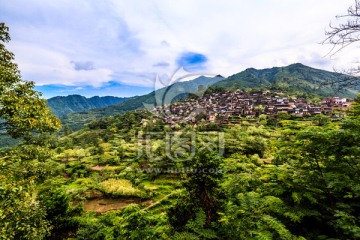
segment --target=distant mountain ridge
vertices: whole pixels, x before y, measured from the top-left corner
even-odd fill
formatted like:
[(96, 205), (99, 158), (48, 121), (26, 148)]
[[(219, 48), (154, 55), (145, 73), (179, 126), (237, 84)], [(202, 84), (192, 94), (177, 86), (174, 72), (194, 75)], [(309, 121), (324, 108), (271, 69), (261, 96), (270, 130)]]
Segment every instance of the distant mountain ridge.
[(65, 114), (73, 113), (91, 109), (113, 105), (120, 103), (128, 99), (129, 98), (124, 98), (109, 96), (102, 97), (96, 96), (89, 98), (79, 95), (70, 95), (68, 96), (59, 96), (51, 98), (47, 100), (49, 106), (52, 110), (57, 116), (61, 116)]
[[(74, 130), (80, 129), (87, 123), (98, 118), (109, 116), (141, 108), (145, 105), (151, 106), (156, 104), (161, 96), (165, 95), (170, 96), (163, 99), (179, 100), (188, 96), (188, 92), (198, 92), (201, 85), (208, 87), (219, 88), (226, 90), (246, 89), (246, 90), (263, 88), (264, 89), (278, 90), (302, 94), (304, 93), (317, 95), (323, 97), (327, 97), (340, 96), (353, 98), (359, 92), (360, 88), (344, 89), (340, 92), (335, 91), (329, 86), (329, 82), (335, 82), (350, 76), (342, 74), (313, 68), (304, 65), (300, 63), (296, 63), (288, 66), (263, 69), (259, 69), (250, 68), (226, 78), (219, 76), (212, 78), (204, 77), (200, 77), (191, 81), (176, 83), (168, 87), (157, 90), (146, 95), (133, 97), (119, 104), (111, 106), (99, 108), (62, 116), (61, 119), (63, 123), (68, 125)], [(170, 102), (165, 100), (164, 105)]]
[(212, 87), (220, 87), (228, 90), (232, 90), (242, 88), (262, 88), (278, 89), (283, 91), (315, 94), (320, 96), (327, 97), (337, 95), (354, 98), (360, 89), (344, 89), (340, 92), (333, 88), (329, 83), (348, 77), (347, 75), (313, 68), (300, 63), (296, 63), (283, 67), (276, 67), (264, 69), (259, 69), (249, 68), (241, 72), (228, 77), (226, 80), (217, 83)]

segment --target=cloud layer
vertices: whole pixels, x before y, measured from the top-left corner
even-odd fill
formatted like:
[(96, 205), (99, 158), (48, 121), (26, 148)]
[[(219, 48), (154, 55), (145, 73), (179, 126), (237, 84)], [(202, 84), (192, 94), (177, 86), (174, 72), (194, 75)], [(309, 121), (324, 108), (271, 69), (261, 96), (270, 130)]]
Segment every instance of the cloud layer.
[[(24, 78), (35, 81), (37, 85), (64, 86), (65, 89), (101, 89), (114, 83), (120, 86), (135, 86), (145, 92), (153, 86), (156, 75), (170, 75), (182, 65), (186, 70), (194, 72), (198, 71), (227, 76), (243, 70), (249, 67), (261, 68), (284, 65), (299, 62), (315, 67), (331, 70), (333, 66), (346, 67), (349, 63), (358, 61), (356, 52), (352, 50), (343, 51), (332, 59), (326, 56), (331, 47), (318, 44), (324, 39), (324, 32), (330, 21), (334, 21), (334, 16), (345, 12), (354, 1), (322, 0), (271, 0), (263, 1), (229, 0), (220, 1), (210, 0), (184, 0), (175, 4), (171, 1), (159, 0), (150, 1), (140, 0), (128, 1), (106, 0), (102, 1), (70, 0), (49, 1), (33, 0), (0, 0), (0, 17), (9, 26), (12, 39), (9, 48), (15, 53), (17, 62)], [(118, 92), (119, 96), (127, 94)]]

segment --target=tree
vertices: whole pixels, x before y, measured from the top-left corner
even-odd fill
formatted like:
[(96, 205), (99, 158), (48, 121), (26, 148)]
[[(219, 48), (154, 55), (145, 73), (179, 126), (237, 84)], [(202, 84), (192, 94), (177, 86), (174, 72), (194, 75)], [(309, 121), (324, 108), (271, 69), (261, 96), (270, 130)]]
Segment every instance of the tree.
[(71, 134), (72, 132), (71, 128), (67, 125), (65, 125), (63, 131), (63, 133), (64, 131), (63, 136), (67, 136)]
[(287, 120), (290, 119), (291, 116), (286, 112), (278, 112), (276, 116), (276, 119), (279, 121), (283, 120)]
[(51, 239), (66, 239), (72, 233), (76, 231), (78, 223), (74, 217), (78, 215), (82, 212), (82, 206), (72, 207), (71, 204), (70, 198), (66, 191), (59, 186), (51, 181), (46, 181), (47, 184), (40, 189), (38, 193), (38, 198), (40, 205), (45, 207), (46, 211), (46, 220), (50, 222), (52, 226), (51, 235)]
[(325, 33), (327, 37), (324, 41), (324, 43), (329, 43), (334, 45), (334, 49), (335, 53), (355, 42), (359, 41), (360, 37), (358, 33), (360, 29), (360, 0), (355, 0), (355, 4), (347, 9), (347, 14), (341, 15), (336, 16), (337, 19), (346, 19), (345, 23), (340, 23), (337, 25), (330, 24), (330, 30), (326, 31)]
[(146, 240), (149, 239), (172, 239), (169, 234), (169, 230), (170, 228), (167, 223), (167, 218), (164, 213), (156, 214), (147, 211), (136, 204), (131, 204), (121, 211), (110, 211), (98, 217), (94, 216), (94, 212), (88, 212), (79, 218), (81, 227), (76, 234), (76, 239), (82, 240), (86, 240), (90, 238), (95, 240), (112, 239), (135, 239), (133, 240), (142, 239)]
[(34, 82), (22, 80), (17, 65), (13, 62), (14, 58), (14, 54), (5, 48), (5, 44), (11, 40), (8, 32), (8, 28), (4, 23), (0, 23), (0, 107), (0, 119), (3, 119), (0, 123), (0, 134), (6, 133), (13, 137), (20, 137), (28, 134), (33, 131), (39, 132), (52, 131), (57, 131), (60, 127), (60, 122), (47, 106), (46, 101), (41, 98), (41, 93), (34, 90)]
[[(338, 24), (330, 24), (330, 29), (325, 32), (326, 37), (322, 44), (329, 44), (333, 45), (333, 47), (329, 54), (333, 55), (352, 44), (360, 41), (360, 0), (355, 0), (355, 4), (349, 7), (346, 14), (336, 16), (337, 19), (340, 20)], [(359, 85), (359, 78), (355, 76), (360, 73), (360, 66), (355, 68), (351, 68), (347, 70), (343, 70), (342, 72), (351, 76), (341, 78), (335, 82), (331, 82), (331, 86), (335, 86), (339, 89), (352, 86)]]
[(221, 168), (220, 168), (222, 160), (216, 153), (212, 153), (205, 151), (199, 151), (194, 157), (187, 161), (185, 161), (186, 176), (186, 180), (183, 185), (187, 191), (179, 197), (179, 200), (176, 205), (169, 209), (168, 214), (170, 223), (178, 232), (185, 233), (189, 231), (194, 233), (195, 228), (202, 231), (195, 233), (203, 238), (201, 239), (206, 239), (205, 235), (209, 235), (209, 239), (213, 239), (213, 233), (211, 229), (211, 224), (215, 222), (219, 218), (217, 211), (221, 205), (221, 197), (219, 191), (220, 180), (222, 179), (223, 175)]
[(317, 115), (313, 117), (313, 122), (318, 126), (323, 126), (327, 124), (330, 120), (331, 119), (327, 116), (323, 114), (317, 114)]
[(264, 112), (265, 108), (264, 106), (260, 104), (261, 105), (256, 106), (255, 109), (255, 110), (259, 111), (260, 114)]
[(39, 204), (31, 195), (35, 187), (34, 181), (14, 181), (13, 179), (9, 179), (1, 174), (0, 179), (0, 239), (43, 239), (45, 235), (47, 235), (51, 229), (50, 222), (46, 220), (46, 209)]
[(318, 127), (311, 126), (297, 133), (295, 139), (283, 138), (282, 146), (271, 166), (267, 167), (260, 176), (266, 176), (262, 190), (264, 194), (273, 195), (281, 199), (288, 208), (286, 215), (289, 219), (282, 222), (295, 234), (299, 234), (309, 239), (316, 239), (322, 237), (326, 239), (360, 239), (359, 201), (360, 195), (359, 189), (360, 183), (359, 172), (360, 168), (359, 153), (359, 144), (358, 137), (360, 133), (360, 116), (358, 111), (351, 118), (347, 118), (341, 122), (340, 126), (334, 128), (330, 124)]
[(352, 104), (350, 109), (348, 113), (349, 117), (352, 118), (358, 118), (359, 115), (360, 117), (360, 95), (359, 93), (356, 99), (355, 99), (353, 104)]
[(0, 184), (0, 239), (43, 239), (48, 234), (51, 227), (49, 222), (45, 217), (46, 213), (46, 209), (41, 206), (37, 200), (35, 192), (36, 183), (42, 178), (41, 174), (44, 169), (40, 169), (41, 163), (48, 159), (50, 155), (48, 147), (51, 145), (51, 138), (44, 132), (53, 132), (59, 130), (61, 124), (59, 120), (55, 117), (47, 106), (46, 101), (41, 98), (41, 94), (33, 89), (35, 83), (22, 80), (17, 66), (13, 61), (15, 55), (5, 48), (5, 43), (10, 42), (9, 29), (4, 23), (0, 23), (0, 120), (0, 135), (9, 135), (14, 138), (24, 137), (25, 143), (21, 146), (17, 147), (6, 152), (1, 152), (0, 157), (0, 169), (1, 173)]

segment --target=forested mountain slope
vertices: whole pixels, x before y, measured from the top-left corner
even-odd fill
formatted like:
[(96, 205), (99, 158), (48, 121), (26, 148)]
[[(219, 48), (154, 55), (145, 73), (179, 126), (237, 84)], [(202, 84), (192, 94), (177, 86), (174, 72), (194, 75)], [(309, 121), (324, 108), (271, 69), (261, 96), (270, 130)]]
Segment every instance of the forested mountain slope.
[(212, 87), (220, 87), (228, 90), (232, 89), (247, 88), (261, 88), (259, 87), (274, 89), (291, 92), (314, 94), (325, 97), (336, 96), (355, 97), (360, 88), (338, 89), (336, 82), (350, 77), (343, 74), (312, 68), (299, 63), (297, 63), (282, 67), (276, 67), (258, 70), (259, 69), (250, 68), (229, 77), (223, 81), (217, 83)]
[(109, 96), (102, 97), (96, 96), (89, 98), (79, 95), (70, 95), (68, 96), (59, 96), (51, 98), (47, 100), (49, 106), (56, 115), (59, 116), (66, 114), (97, 108), (104, 107), (117, 104), (128, 99), (124, 98)]

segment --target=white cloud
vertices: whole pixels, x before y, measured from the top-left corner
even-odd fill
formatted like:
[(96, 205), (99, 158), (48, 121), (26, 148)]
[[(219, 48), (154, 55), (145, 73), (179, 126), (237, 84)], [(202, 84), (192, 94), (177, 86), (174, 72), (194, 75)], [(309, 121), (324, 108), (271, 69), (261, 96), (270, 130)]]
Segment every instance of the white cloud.
[[(324, 57), (330, 48), (319, 44), (324, 38), (324, 31), (335, 15), (343, 13), (354, 1), (324, 0), (260, 0), (256, 1), (238, 0), (184, 0), (177, 2), (162, 0), (149, 1), (143, 0), (125, 1), (109, 0), (105, 1), (65, 0), (60, 1), (22, 0), (0, 0), (0, 14), (11, 29), (13, 41), (9, 47), (16, 55), (16, 59), (24, 77), (35, 81), (38, 85), (51, 84), (62, 84), (74, 86), (82, 86), (87, 85), (100, 86), (111, 80), (134, 86), (152, 86), (155, 74), (170, 75), (177, 69), (176, 60), (182, 52), (195, 52), (207, 56), (206, 71), (227, 76), (236, 73), (249, 67), (261, 68), (291, 64), (295, 62), (301, 62), (312, 66), (331, 70), (334, 65), (345, 66), (356, 58), (356, 51), (344, 51), (332, 59)], [(73, 62), (92, 63), (94, 67), (84, 71), (75, 71)]]
[(79, 71), (75, 69), (71, 60), (65, 54), (38, 46), (20, 42), (14, 42), (12, 46), (13, 51), (20, 53), (16, 55), (16, 60), (20, 67), (24, 79), (34, 81), (39, 85), (53, 84), (74, 85), (72, 86), (82, 85), (101, 86), (101, 84), (111, 80), (112, 70), (103, 68), (96, 68), (85, 71)]

